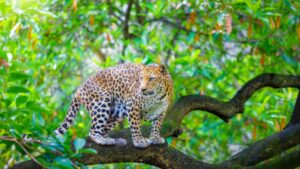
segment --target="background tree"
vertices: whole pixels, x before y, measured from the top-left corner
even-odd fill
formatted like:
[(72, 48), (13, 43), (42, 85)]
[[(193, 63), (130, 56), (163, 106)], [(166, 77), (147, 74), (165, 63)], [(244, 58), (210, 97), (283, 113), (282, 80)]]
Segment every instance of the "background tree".
[[(33, 158), (43, 165), (54, 168), (71, 168), (93, 164), (97, 162), (107, 163), (124, 162), (142, 162), (166, 168), (168, 163), (161, 159), (170, 159), (173, 163), (184, 161), (195, 166), (216, 167), (213, 163), (225, 167), (254, 165), (259, 168), (292, 160), (287, 164), (292, 168), (298, 165), (299, 153), (299, 106), (294, 106), (299, 86), (300, 34), (300, 2), (287, 0), (267, 1), (238, 0), (232, 1), (150, 1), (126, 0), (115, 1), (105, 0), (88, 1), (70, 0), (62, 1), (48, 0), (10, 1), (0, 0), (0, 121), (0, 168), (7, 168), (21, 161)], [(166, 64), (175, 82), (175, 105), (171, 110), (165, 124), (164, 134), (167, 138), (169, 146), (154, 146), (144, 151), (133, 149), (131, 145), (121, 148), (95, 146), (89, 140), (85, 141), (89, 129), (90, 119), (87, 113), (83, 109), (65, 138), (58, 140), (53, 137), (53, 131), (65, 115), (74, 91), (86, 78), (98, 69), (128, 61), (138, 63), (158, 62)], [(123, 155), (112, 159), (100, 153), (107, 152), (125, 154), (125, 150), (133, 153), (138, 159), (125, 159)], [(105, 166), (113, 168), (123, 165), (139, 168), (152, 166), (124, 163)], [(115, 134), (128, 136), (127, 129)], [(24, 133), (35, 140), (29, 140), (23, 137)], [(261, 154), (257, 153), (249, 158), (249, 154), (260, 150)], [(258, 163), (277, 155), (266, 163)], [(128, 128), (126, 123), (117, 128)], [(34, 165), (31, 161), (19, 165), (29, 164)], [(283, 148), (272, 149), (273, 145)], [(102, 168), (101, 164), (92, 168)], [(264, 88), (269, 86), (280, 89)], [(262, 142), (253, 143), (264, 138)], [(202, 111), (212, 112), (214, 115)], [(194, 159), (207, 162), (202, 163)], [(235, 154), (243, 149), (241, 153)]]

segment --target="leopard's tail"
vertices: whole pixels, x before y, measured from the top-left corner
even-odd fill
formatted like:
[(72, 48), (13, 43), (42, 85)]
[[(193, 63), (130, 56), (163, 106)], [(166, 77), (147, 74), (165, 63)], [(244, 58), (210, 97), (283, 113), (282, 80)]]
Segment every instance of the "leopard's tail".
[(55, 132), (57, 135), (63, 135), (71, 125), (73, 122), (80, 107), (80, 100), (75, 96), (72, 101), (71, 104), (71, 105), (68, 110), (68, 113), (64, 120), (64, 121), (59, 128), (56, 129)]

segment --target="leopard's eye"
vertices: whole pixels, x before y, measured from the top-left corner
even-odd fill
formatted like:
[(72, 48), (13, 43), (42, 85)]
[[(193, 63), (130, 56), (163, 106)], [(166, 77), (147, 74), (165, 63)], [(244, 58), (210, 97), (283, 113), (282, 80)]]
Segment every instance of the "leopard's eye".
[(149, 81), (153, 81), (155, 78), (156, 77), (151, 77), (150, 76)]

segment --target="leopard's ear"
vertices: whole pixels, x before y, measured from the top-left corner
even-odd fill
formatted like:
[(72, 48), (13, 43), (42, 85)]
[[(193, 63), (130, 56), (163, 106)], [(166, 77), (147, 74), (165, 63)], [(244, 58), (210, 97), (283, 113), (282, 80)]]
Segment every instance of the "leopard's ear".
[(159, 64), (159, 68), (161, 73), (164, 75), (167, 73), (165, 65), (161, 64)]

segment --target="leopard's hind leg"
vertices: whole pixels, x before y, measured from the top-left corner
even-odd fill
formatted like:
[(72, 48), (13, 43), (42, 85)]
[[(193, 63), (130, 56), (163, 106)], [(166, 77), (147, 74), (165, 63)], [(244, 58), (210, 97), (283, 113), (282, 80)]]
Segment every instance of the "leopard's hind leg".
[[(108, 135), (109, 132), (115, 127), (118, 122), (116, 121), (109, 121), (105, 127), (104, 125), (104, 132)], [(126, 145), (127, 143), (126, 139), (122, 138), (114, 138), (114, 139), (116, 143), (114, 144), (119, 145)]]
[(103, 97), (100, 97), (100, 99), (94, 99), (90, 104), (89, 110), (92, 118), (92, 127), (91, 127), (89, 135), (93, 141), (94, 140), (97, 143), (103, 145), (113, 145), (117, 144), (119, 145), (123, 145), (127, 143), (125, 139), (120, 138), (116, 139), (112, 138), (109, 137), (108, 134), (116, 124), (116, 121), (110, 121), (109, 117), (110, 115), (112, 101), (108, 95), (107, 95)]

